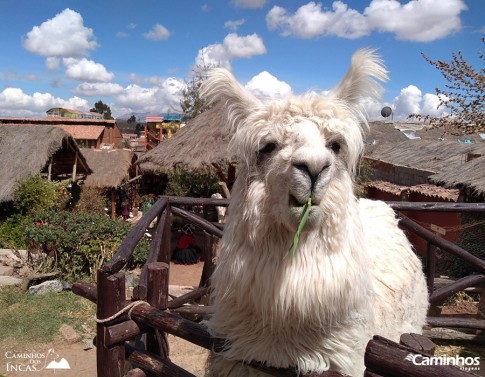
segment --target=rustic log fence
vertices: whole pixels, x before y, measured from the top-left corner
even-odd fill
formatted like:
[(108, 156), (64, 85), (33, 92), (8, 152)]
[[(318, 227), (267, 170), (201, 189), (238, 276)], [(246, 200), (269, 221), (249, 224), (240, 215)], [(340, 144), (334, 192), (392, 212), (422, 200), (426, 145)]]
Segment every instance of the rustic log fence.
[[(207, 315), (211, 313), (211, 306), (188, 305), (188, 303), (199, 299), (208, 293), (209, 279), (214, 267), (212, 241), (214, 237), (220, 238), (223, 232), (221, 224), (215, 224), (182, 207), (201, 205), (208, 207), (228, 206), (230, 200), (174, 197), (165, 196), (160, 198), (140, 220), (124, 240), (115, 256), (98, 271), (97, 284), (77, 283), (72, 286), (73, 292), (97, 304), (97, 328), (95, 340), (97, 351), (97, 377), (119, 377), (170, 376), (193, 377), (193, 375), (170, 361), (166, 334), (172, 334), (206, 349), (217, 351), (223, 348), (224, 340), (212, 338), (204, 326), (182, 317), (181, 314)], [(457, 292), (469, 287), (483, 285), (485, 281), (485, 262), (454, 244), (441, 238), (398, 212), (401, 211), (485, 212), (485, 204), (388, 202), (398, 213), (404, 228), (417, 234), (429, 243), (428, 251), (426, 272), (430, 291), (431, 304), (437, 304)], [(450, 366), (430, 366), (418, 368), (404, 358), (410, 354), (427, 356), (434, 354), (434, 345), (428, 338), (414, 334), (403, 334), (400, 345), (376, 335), (368, 344), (365, 357), (367, 377), (389, 376), (469, 376), (472, 374)], [(199, 288), (169, 301), (168, 288), (169, 265), (171, 254), (171, 225), (173, 216), (177, 216), (197, 226), (204, 233), (204, 266)], [(458, 256), (475, 267), (478, 273), (458, 280), (433, 292), (436, 256), (435, 247)], [(126, 300), (125, 275), (121, 270), (129, 261), (137, 244), (143, 236), (150, 223), (157, 218), (157, 224), (147, 260), (142, 270), (139, 283), (135, 288), (131, 300)], [(485, 330), (485, 320), (428, 317), (428, 326)], [(272, 368), (258, 363), (248, 363), (253, 367), (273, 376), (290, 377), (301, 376), (297, 370)], [(321, 374), (310, 374), (305, 377), (337, 377), (343, 374), (329, 371)]]

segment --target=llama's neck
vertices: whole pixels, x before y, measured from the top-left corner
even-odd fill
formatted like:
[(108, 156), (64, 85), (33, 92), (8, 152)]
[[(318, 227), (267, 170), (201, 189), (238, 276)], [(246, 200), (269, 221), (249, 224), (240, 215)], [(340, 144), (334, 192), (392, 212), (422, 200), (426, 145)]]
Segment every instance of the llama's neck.
[[(335, 321), (351, 312), (353, 308), (359, 306), (364, 298), (362, 294), (353, 296), (350, 288), (355, 285), (362, 286), (368, 284), (366, 261), (362, 259), (364, 244), (358, 220), (357, 207), (350, 203), (333, 207), (334, 213), (329, 213), (321, 226), (301, 235), (296, 254), (292, 256), (289, 251), (293, 238), (293, 233), (276, 221), (264, 221), (264, 215), (252, 213), (259, 216), (248, 217), (243, 215), (258, 209), (243, 208), (247, 203), (236, 195), (232, 200), (222, 246), (221, 258), (214, 276), (215, 297), (226, 298), (233, 297), (225, 302), (232, 306), (231, 310), (237, 310), (237, 301), (241, 302), (240, 311), (255, 310), (260, 318), (278, 326), (279, 321), (286, 321), (291, 312), (301, 320)], [(309, 318), (317, 313), (319, 318)], [(325, 302), (321, 301), (321, 297), (325, 297)]]

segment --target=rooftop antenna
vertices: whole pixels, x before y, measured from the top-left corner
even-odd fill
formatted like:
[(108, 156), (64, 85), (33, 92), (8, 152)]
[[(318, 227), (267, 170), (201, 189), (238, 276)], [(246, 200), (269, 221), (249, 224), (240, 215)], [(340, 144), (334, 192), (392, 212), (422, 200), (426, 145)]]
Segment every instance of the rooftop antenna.
[(393, 121), (393, 112), (391, 108), (392, 107), (386, 106), (382, 108), (381, 113), (382, 116), (387, 119), (390, 115), (391, 117), (391, 121)]

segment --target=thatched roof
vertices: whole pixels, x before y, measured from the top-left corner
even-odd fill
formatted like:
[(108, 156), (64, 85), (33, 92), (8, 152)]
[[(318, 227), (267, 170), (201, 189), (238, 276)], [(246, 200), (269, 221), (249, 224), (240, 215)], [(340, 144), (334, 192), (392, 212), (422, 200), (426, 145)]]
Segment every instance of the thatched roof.
[(84, 184), (87, 186), (102, 188), (118, 188), (122, 183), (130, 178), (130, 169), (132, 165), (136, 160), (136, 156), (131, 150), (125, 149), (118, 149), (106, 150), (85, 148), (81, 148), (81, 150), (93, 172), (86, 179)]
[(429, 177), (430, 181), (433, 183), (447, 187), (458, 187), (469, 188), (474, 192), (485, 196), (485, 155), (463, 163), (458, 166), (453, 165)]
[(387, 162), (396, 165), (431, 171), (437, 173), (450, 166), (458, 167), (464, 162), (468, 153), (478, 153), (485, 154), (485, 143), (475, 142), (470, 144), (460, 143), (457, 141), (433, 141), (422, 139), (406, 140), (401, 142), (377, 143), (371, 147), (367, 147), (365, 156), (370, 158)]
[[(10, 201), (19, 182), (42, 172), (47, 172), (50, 159), (52, 158), (52, 164), (51, 173), (53, 177), (63, 174), (67, 175), (72, 174), (76, 153), (80, 150), (72, 137), (60, 128), (49, 126), (39, 126), (11, 125), (0, 125), (0, 202)], [(91, 172), (82, 153), (78, 153), (77, 174), (87, 174)]]
[(222, 115), (221, 110), (217, 107), (213, 107), (196, 117), (174, 134), (170, 139), (163, 141), (155, 148), (142, 155), (138, 161), (138, 163), (144, 172), (166, 171), (180, 166), (188, 169), (203, 170), (209, 169), (212, 164), (223, 165), (235, 161), (235, 157), (228, 149), (229, 136), (223, 134), (221, 125), (222, 119)]
[[(369, 142), (381, 143), (386, 142), (393, 142), (410, 140), (405, 134), (405, 132), (410, 131), (417, 137), (424, 140), (435, 141), (439, 141), (443, 136), (443, 131), (438, 128), (430, 128), (421, 123), (397, 122), (391, 122), (373, 121), (368, 123), (370, 129), (365, 136), (364, 139)], [(449, 139), (456, 140), (456, 136)]]

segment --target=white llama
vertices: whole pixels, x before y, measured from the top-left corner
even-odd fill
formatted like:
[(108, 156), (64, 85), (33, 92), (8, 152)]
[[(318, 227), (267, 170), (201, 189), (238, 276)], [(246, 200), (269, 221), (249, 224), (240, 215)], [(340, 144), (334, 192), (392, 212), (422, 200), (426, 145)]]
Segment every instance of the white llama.
[[(226, 126), (233, 136), (230, 145), (241, 158), (240, 172), (233, 189), (219, 262), (212, 278), (214, 314), (206, 323), (214, 336), (228, 339), (224, 351), (210, 356), (206, 375), (213, 377), (266, 375), (245, 365), (242, 361), (263, 362), (272, 367), (294, 367), (302, 373), (335, 370), (354, 376), (362, 376), (364, 369), (364, 355), (367, 342), (375, 333), (397, 341), (403, 332), (421, 333), (428, 306), (428, 296), (421, 264), (403, 233), (398, 227), (393, 210), (383, 202), (356, 199), (353, 190), (353, 176), (363, 148), (363, 134), (367, 128), (360, 100), (379, 95), (380, 87), (375, 79), (386, 80), (387, 73), (380, 60), (371, 50), (363, 49), (354, 54), (350, 69), (339, 85), (327, 96), (309, 94), (271, 103), (262, 103), (243, 88), (227, 70), (213, 69), (203, 88), (204, 95), (212, 102), (219, 101), (226, 113)], [(313, 204), (294, 255), (289, 252), (302, 210), (310, 196)]]

